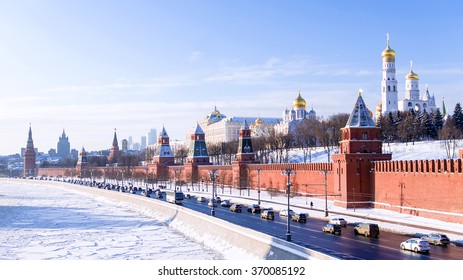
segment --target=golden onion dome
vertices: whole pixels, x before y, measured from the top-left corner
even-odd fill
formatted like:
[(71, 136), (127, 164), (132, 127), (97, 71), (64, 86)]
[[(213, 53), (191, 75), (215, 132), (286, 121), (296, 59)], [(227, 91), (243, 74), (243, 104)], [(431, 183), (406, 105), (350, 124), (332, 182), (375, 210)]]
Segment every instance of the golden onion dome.
[(263, 123), (262, 119), (259, 117), (258, 117), (255, 122), (256, 125), (259, 125)]
[(382, 112), (382, 102), (380, 102), (376, 107), (376, 113), (381, 112)]
[(388, 46), (383, 52), (381, 55), (382, 57), (386, 57), (395, 59), (395, 51)]
[(215, 105), (214, 110), (211, 114), (212, 115), (220, 115), (220, 113), (217, 109)]
[(294, 100), (293, 105), (293, 107), (296, 108), (305, 108), (306, 106), (306, 102), (301, 96), (300, 92), (299, 90), (298, 97)]
[(389, 34), (387, 34), (387, 47), (382, 53), (383, 60), (387, 62), (395, 62), (395, 58), (396, 54), (394, 50), (390, 48), (389, 39)]
[(419, 76), (411, 70), (409, 74), (407, 74), (405, 78), (408, 80), (412, 79), (417, 80), (419, 79)]

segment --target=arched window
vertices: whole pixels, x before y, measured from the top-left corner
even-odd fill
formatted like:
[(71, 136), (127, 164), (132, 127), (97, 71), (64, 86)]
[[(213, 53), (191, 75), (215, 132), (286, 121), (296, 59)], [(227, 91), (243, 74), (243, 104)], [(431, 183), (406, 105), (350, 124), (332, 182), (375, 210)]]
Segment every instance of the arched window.
[(363, 132), (362, 134), (362, 138), (363, 140), (367, 140), (368, 138), (368, 133), (367, 132)]

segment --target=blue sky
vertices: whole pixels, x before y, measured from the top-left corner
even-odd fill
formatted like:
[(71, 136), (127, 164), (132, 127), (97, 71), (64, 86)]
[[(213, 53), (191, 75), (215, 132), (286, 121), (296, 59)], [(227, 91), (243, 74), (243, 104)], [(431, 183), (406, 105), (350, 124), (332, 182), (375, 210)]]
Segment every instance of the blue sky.
[(391, 47), (395, 50), (399, 97), (403, 99), (404, 79), (410, 68), (409, 64), (412, 59), (414, 71), (419, 74), (421, 91), (428, 85), (439, 106), (444, 95), (447, 109), (452, 110), (461, 99), (463, 88), (463, 37), (461, 12), (463, 4), (456, 1), (247, 1), (178, 0), (166, 1), (76, 1), (7, 1), (0, 0), (0, 144), (0, 154), (18, 153), (26, 144), (28, 127), (31, 122), (35, 146), (43, 152), (55, 147), (63, 127), (69, 136), (72, 148), (94, 150), (110, 148), (115, 127), (120, 140), (131, 135), (136, 141), (151, 128), (161, 129), (164, 124), (171, 138), (184, 140), (188, 130), (213, 110), (214, 106), (227, 116), (246, 116), (281, 117), (283, 109), (291, 106), (299, 88), (302, 95), (319, 116), (327, 117), (333, 114), (350, 112), (359, 88), (363, 89), (365, 101), (372, 111), (380, 100), (381, 52), (386, 46), (386, 33), (390, 33)]

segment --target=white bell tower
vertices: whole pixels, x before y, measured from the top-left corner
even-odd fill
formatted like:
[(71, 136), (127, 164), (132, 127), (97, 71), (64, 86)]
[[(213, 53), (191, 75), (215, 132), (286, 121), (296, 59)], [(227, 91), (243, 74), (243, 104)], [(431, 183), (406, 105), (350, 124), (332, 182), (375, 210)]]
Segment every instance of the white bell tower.
[(396, 76), (395, 63), (395, 51), (390, 48), (389, 39), (389, 34), (387, 34), (387, 47), (382, 53), (382, 80), (381, 85), (382, 89), (381, 92), (382, 114), (398, 111), (398, 93)]

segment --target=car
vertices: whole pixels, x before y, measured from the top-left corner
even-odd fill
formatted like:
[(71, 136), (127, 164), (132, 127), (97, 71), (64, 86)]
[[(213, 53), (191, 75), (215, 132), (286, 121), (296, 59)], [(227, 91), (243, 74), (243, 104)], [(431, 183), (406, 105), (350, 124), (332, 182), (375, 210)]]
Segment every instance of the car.
[(261, 212), (260, 206), (256, 204), (251, 204), (253, 205), (249, 205), (247, 209), (247, 212), (258, 214)]
[(280, 217), (281, 216), (287, 217), (288, 215), (292, 217), (295, 213), (294, 211), (290, 209), (288, 212), (288, 209), (281, 209), (279, 213)]
[(231, 205), (230, 200), (224, 200), (221, 202), (221, 206), (224, 207), (230, 207)]
[(221, 203), (221, 201), (222, 201), (220, 197), (217, 196), (215, 199), (215, 200), (217, 203)]
[(274, 220), (275, 216), (275, 214), (273, 210), (266, 210), (262, 212), (261, 213), (261, 218), (263, 219)]
[(210, 201), (209, 199), (208, 206), (209, 207), (217, 207), (217, 202), (215, 200), (211, 199)]
[(147, 191), (143, 190), (140, 195), (142, 196), (149, 197), (149, 193)]
[(329, 223), (322, 227), (322, 231), (324, 232), (328, 232), (332, 234), (337, 234), (341, 235), (341, 226), (336, 224), (331, 224)]
[(379, 227), (377, 224), (363, 223), (358, 223), (354, 228), (354, 234), (356, 235), (360, 234), (361, 235), (365, 235), (366, 237), (371, 236), (377, 238), (378, 238), (379, 234)]
[(160, 192), (156, 192), (155, 194), (155, 198), (157, 198), (162, 199), (163, 197), (163, 193), (159, 191)]
[(234, 204), (230, 207), (230, 211), (234, 212), (238, 212), (241, 213), (242, 211), (242, 205), (240, 204)]
[(198, 197), (197, 200), (197, 202), (202, 202), (200, 203), (205, 202), (206, 202), (206, 198), (204, 197)]
[(292, 216), (292, 220), (296, 222), (302, 223), (306, 223), (308, 215), (307, 213), (296, 213), (296, 214)]
[(411, 238), (401, 243), (400, 246), (401, 250), (408, 250), (416, 252), (414, 253), (422, 252), (429, 253), (430, 249), (429, 243), (426, 241), (419, 238)]
[(445, 246), (449, 244), (450, 244), (450, 240), (445, 234), (437, 233), (431, 233), (421, 237), (421, 239), (426, 241), (430, 244), (437, 245), (441, 245)]
[(346, 227), (347, 225), (347, 221), (343, 218), (331, 218), (329, 221), (329, 223), (334, 224), (341, 225), (339, 226)]
[(185, 197), (187, 199), (191, 199), (191, 195), (190, 194), (186, 194)]

